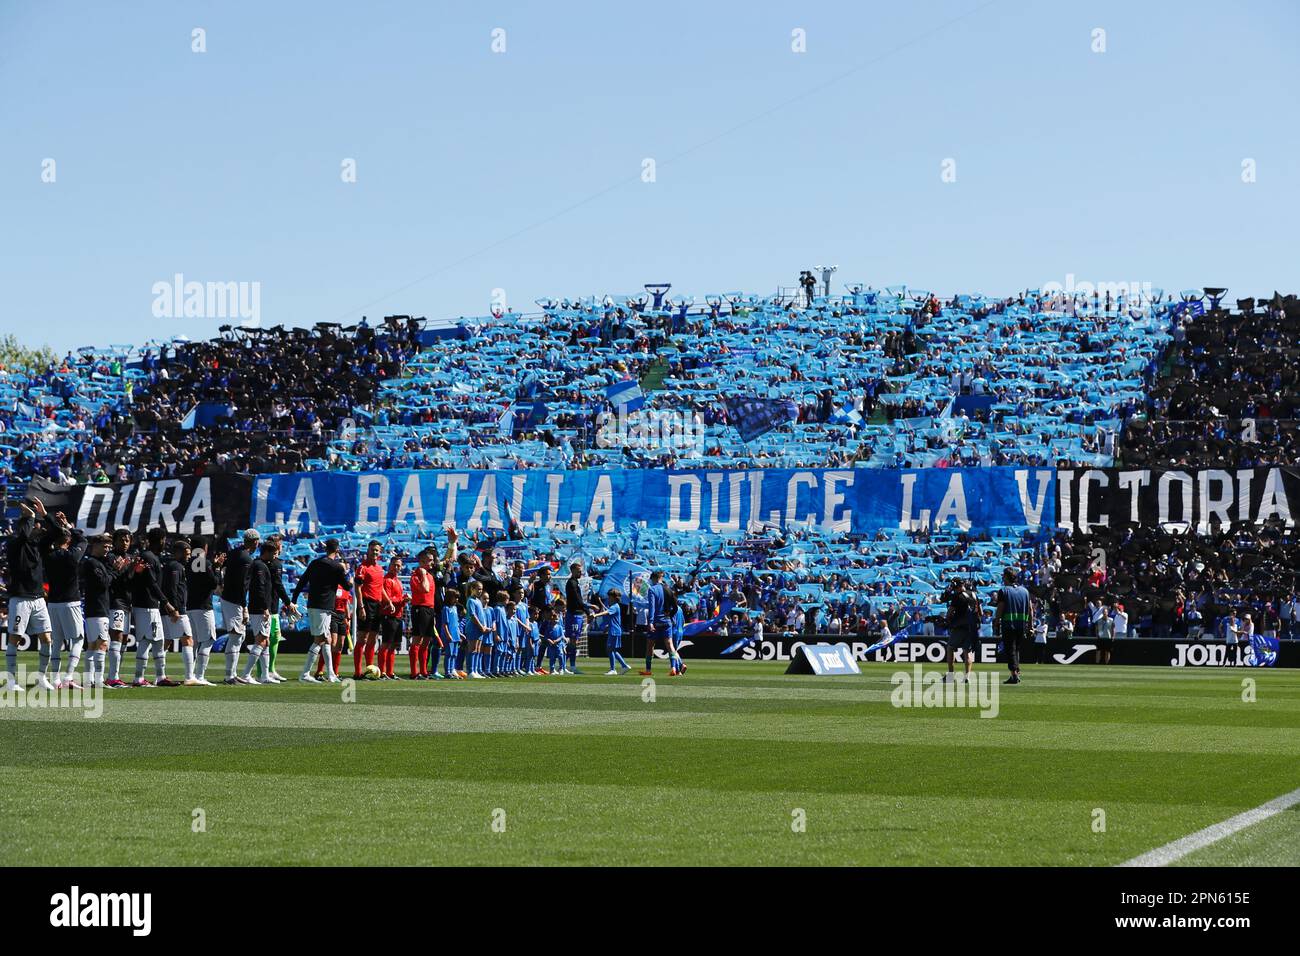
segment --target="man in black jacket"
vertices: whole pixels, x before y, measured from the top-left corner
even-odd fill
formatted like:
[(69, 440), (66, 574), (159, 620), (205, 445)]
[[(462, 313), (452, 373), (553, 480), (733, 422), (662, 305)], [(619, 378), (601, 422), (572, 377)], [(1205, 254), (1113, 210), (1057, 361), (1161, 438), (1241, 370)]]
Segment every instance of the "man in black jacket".
[(269, 643), (271, 632), (272, 603), (277, 600), (270, 563), (275, 557), (275, 545), (268, 539), (260, 545), (258, 556), (250, 563), (247, 574), (248, 618), (247, 635), (248, 653), (243, 672), (235, 680), (241, 684), (272, 684), (277, 682), (270, 675), (268, 666), (265, 677), (258, 679), (253, 673), (269, 653)]
[(130, 569), (134, 562), (131, 552), (132, 536), (129, 530), (119, 528), (112, 533), (112, 552), (109, 558), (110, 563), (121, 566), (121, 570), (114, 579), (110, 588), (110, 634), (105, 686), (109, 688), (123, 688), (129, 685), (119, 679), (120, 665), (130, 627), (131, 615), (131, 588)]
[[(78, 570), (86, 545), (84, 533), (70, 524), (61, 511), (46, 516), (47, 532), (42, 542), (49, 548), (43, 557), (48, 588), (47, 602), (52, 628), (52, 637), (49, 664), (56, 688), (67, 687), (81, 689), (74, 678), (84, 642), (84, 625), (81, 590)], [(69, 651), (66, 677), (60, 670), (60, 656), (64, 645)]]
[(184, 673), (183, 684), (187, 686), (202, 686), (195, 674), (194, 638), (191, 623), (187, 613), (188, 591), (186, 568), (191, 552), (190, 541), (184, 537), (175, 537), (171, 542), (167, 559), (162, 563), (161, 578), (161, 588), (167, 602), (171, 605), (174, 613), (163, 619), (163, 631), (166, 641), (177, 641), (182, 656)]
[(20, 517), (8, 541), (9, 594), (8, 613), (8, 639), (6, 649), (7, 686), (10, 691), (23, 690), (17, 679), (18, 639), (25, 635), (38, 646), (41, 664), (37, 684), (44, 690), (54, 690), (45, 674), (50, 652), (50, 623), (44, 588), (45, 574), (40, 540), (45, 530), (43, 523), (46, 515), (44, 504), (38, 498), (20, 503)]
[(344, 564), (339, 560), (339, 540), (330, 537), (325, 543), (325, 554), (313, 560), (300, 577), (291, 596), (290, 604), (296, 604), (299, 595), (306, 589), (308, 597), (307, 605), (312, 641), (299, 681), (310, 683), (320, 683), (312, 674), (318, 657), (323, 655), (326, 679), (330, 683), (341, 683), (340, 678), (335, 673), (328, 643), (331, 630), (331, 618), (335, 610), (338, 588), (352, 591), (353, 583)]
[(166, 650), (162, 626), (162, 615), (174, 616), (178, 611), (166, 600), (161, 589), (161, 561), (159, 554), (164, 548), (166, 533), (161, 527), (155, 527), (147, 532), (147, 545), (137, 556), (130, 573), (132, 622), (137, 644), (135, 678), (133, 686), (143, 688), (154, 686), (144, 675), (147, 659), (153, 656), (157, 686), (172, 687), (180, 685), (166, 676)]
[(249, 566), (260, 545), (260, 534), (253, 528), (244, 533), (242, 546), (231, 550), (226, 554), (221, 599), (223, 628), (227, 636), (225, 648), (226, 665), (225, 672), (225, 684), (236, 683), (239, 653), (245, 638), (247, 619), (247, 583), (246, 578)]
[(567, 640), (566, 652), (569, 669), (576, 674), (581, 674), (576, 665), (579, 642), (585, 633), (587, 615), (589, 610), (584, 586), (583, 575), (583, 567), (580, 561), (573, 561), (570, 566), (570, 572), (565, 589), (566, 618), (564, 623)]
[(296, 610), (284, 585), (284, 568), (281, 556), (283, 538), (277, 533), (269, 536), (267, 540), (273, 547), (273, 555), (267, 562), (272, 578), (272, 595), (270, 605), (270, 634), (267, 653), (262, 660), (263, 676), (269, 677), (274, 683), (282, 683), (286, 679), (276, 669), (278, 645), (282, 640), (281, 621), (281, 610), (290, 621), (296, 617)]
[(192, 550), (186, 564), (186, 602), (185, 609), (195, 646), (195, 678), (201, 686), (214, 686), (205, 677), (213, 645), (217, 637), (215, 613), (213, 607), (214, 594), (222, 588), (222, 570), (225, 558), (224, 552), (212, 556), (208, 542), (202, 542)]
[(105, 655), (110, 636), (111, 596), (113, 584), (128, 566), (125, 560), (111, 556), (109, 552), (113, 539), (110, 534), (102, 534), (92, 538), (78, 568), (81, 590), (84, 603), (84, 633), (87, 646), (88, 682), (93, 687), (105, 687)]

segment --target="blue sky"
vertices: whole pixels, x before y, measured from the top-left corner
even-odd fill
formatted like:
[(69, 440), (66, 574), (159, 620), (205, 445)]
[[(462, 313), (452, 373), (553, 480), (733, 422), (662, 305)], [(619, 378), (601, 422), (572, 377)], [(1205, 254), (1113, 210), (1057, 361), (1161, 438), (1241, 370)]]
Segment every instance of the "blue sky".
[[(500, 3), (32, 2), (0, 0), (0, 331), (56, 348), (214, 334), (219, 318), (155, 318), (153, 285), (180, 273), (193, 282), (259, 282), (262, 324), (305, 324), (405, 312), (440, 318), (485, 314), (495, 288), (516, 308), (532, 309), (536, 297), (636, 292), (647, 281), (671, 281), (679, 292), (773, 291), (816, 263), (837, 262), (836, 292), (844, 280), (996, 294), (1067, 280), (1147, 282), (1168, 289), (1227, 284), (1232, 296), (1298, 289), (1295, 228), (1300, 197), (1300, 140), (1294, 103), (1300, 6), (1286, 0), (1241, 3), (952, 1), (906, 3)], [(191, 52), (193, 28), (205, 30), (206, 53)], [(794, 29), (806, 30), (806, 53), (791, 52)], [(343, 160), (356, 160), (356, 182), (341, 181)], [(642, 182), (643, 159), (655, 159), (655, 182)], [(1241, 181), (1244, 159), (1255, 160), (1255, 183)], [(1093, 52), (1093, 29), (1105, 29), (1105, 53)], [(956, 181), (942, 182), (943, 160), (955, 160)], [(41, 182), (44, 160), (55, 160), (55, 182)], [(505, 53), (492, 52), (495, 28), (505, 30)]]

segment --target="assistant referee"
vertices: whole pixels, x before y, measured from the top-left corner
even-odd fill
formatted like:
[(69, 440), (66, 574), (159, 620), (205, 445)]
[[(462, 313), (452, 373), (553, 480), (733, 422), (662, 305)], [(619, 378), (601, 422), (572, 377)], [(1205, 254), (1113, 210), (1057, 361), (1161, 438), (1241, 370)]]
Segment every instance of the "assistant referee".
[(1010, 674), (1005, 684), (1020, 684), (1020, 658), (1021, 644), (1032, 630), (1033, 622), (1033, 612), (1028, 590), (1018, 583), (1018, 573), (1012, 568), (1006, 568), (1003, 574), (1004, 583), (997, 593), (995, 621), (1000, 625), (1000, 634)]

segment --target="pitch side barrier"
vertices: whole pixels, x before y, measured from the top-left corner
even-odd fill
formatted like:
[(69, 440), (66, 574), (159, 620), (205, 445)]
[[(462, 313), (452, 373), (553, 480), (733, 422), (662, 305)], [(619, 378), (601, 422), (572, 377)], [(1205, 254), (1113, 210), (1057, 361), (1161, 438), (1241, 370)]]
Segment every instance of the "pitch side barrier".
[[(847, 644), (855, 660), (865, 663), (940, 664), (946, 660), (946, 645), (942, 638), (905, 638), (870, 654), (866, 653), (874, 640), (845, 634), (773, 635), (725, 656), (720, 653), (738, 639), (708, 634), (695, 637), (680, 653), (686, 660), (769, 661), (789, 663), (799, 644)], [(1228, 645), (1222, 640), (1195, 641), (1179, 638), (1129, 638), (1112, 642), (1111, 665), (1191, 667), (1300, 667), (1300, 641), (1279, 641), (1272, 661), (1251, 649), (1247, 644)], [(1045, 646), (1026, 642), (1022, 647), (1023, 662), (1077, 666), (1096, 664), (1098, 641), (1083, 637), (1076, 639), (1049, 639)], [(282, 653), (304, 653), (308, 647), (308, 633), (302, 629), (283, 631)], [(1003, 663), (996, 638), (981, 639), (975, 662), (989, 666)], [(638, 630), (625, 635), (624, 651), (629, 660), (641, 659), (645, 652), (644, 634)], [(598, 658), (604, 655), (604, 635), (590, 634), (590, 656)]]

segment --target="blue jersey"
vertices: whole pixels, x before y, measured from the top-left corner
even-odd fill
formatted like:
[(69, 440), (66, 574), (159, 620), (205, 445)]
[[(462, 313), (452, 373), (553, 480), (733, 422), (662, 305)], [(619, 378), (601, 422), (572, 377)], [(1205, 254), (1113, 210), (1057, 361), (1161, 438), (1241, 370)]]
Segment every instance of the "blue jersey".
[(665, 611), (665, 598), (662, 583), (650, 585), (647, 592), (648, 606), (648, 618), (653, 625), (663, 625), (669, 623)]
[(617, 637), (623, 634), (622, 621), (621, 605), (616, 605), (610, 608), (610, 612), (608, 616), (608, 634), (612, 637)]
[(548, 640), (553, 641), (557, 647), (563, 647), (565, 643), (565, 631), (562, 623), (558, 621), (551, 625), (548, 635)]
[(510, 638), (510, 634), (509, 619), (504, 605), (494, 605), (491, 609), (493, 630), (498, 639), (502, 642), (508, 642)]
[(460, 629), (459, 610), (455, 605), (444, 605), (441, 614), (443, 627), (448, 641), (457, 642), (461, 639)]
[(490, 618), (481, 601), (476, 598), (469, 598), (466, 603), (466, 636), (471, 640), (490, 638)]
[(522, 603), (516, 606), (515, 618), (519, 626), (519, 640), (526, 643), (530, 642), (536, 638), (536, 629), (529, 617), (527, 605)]

